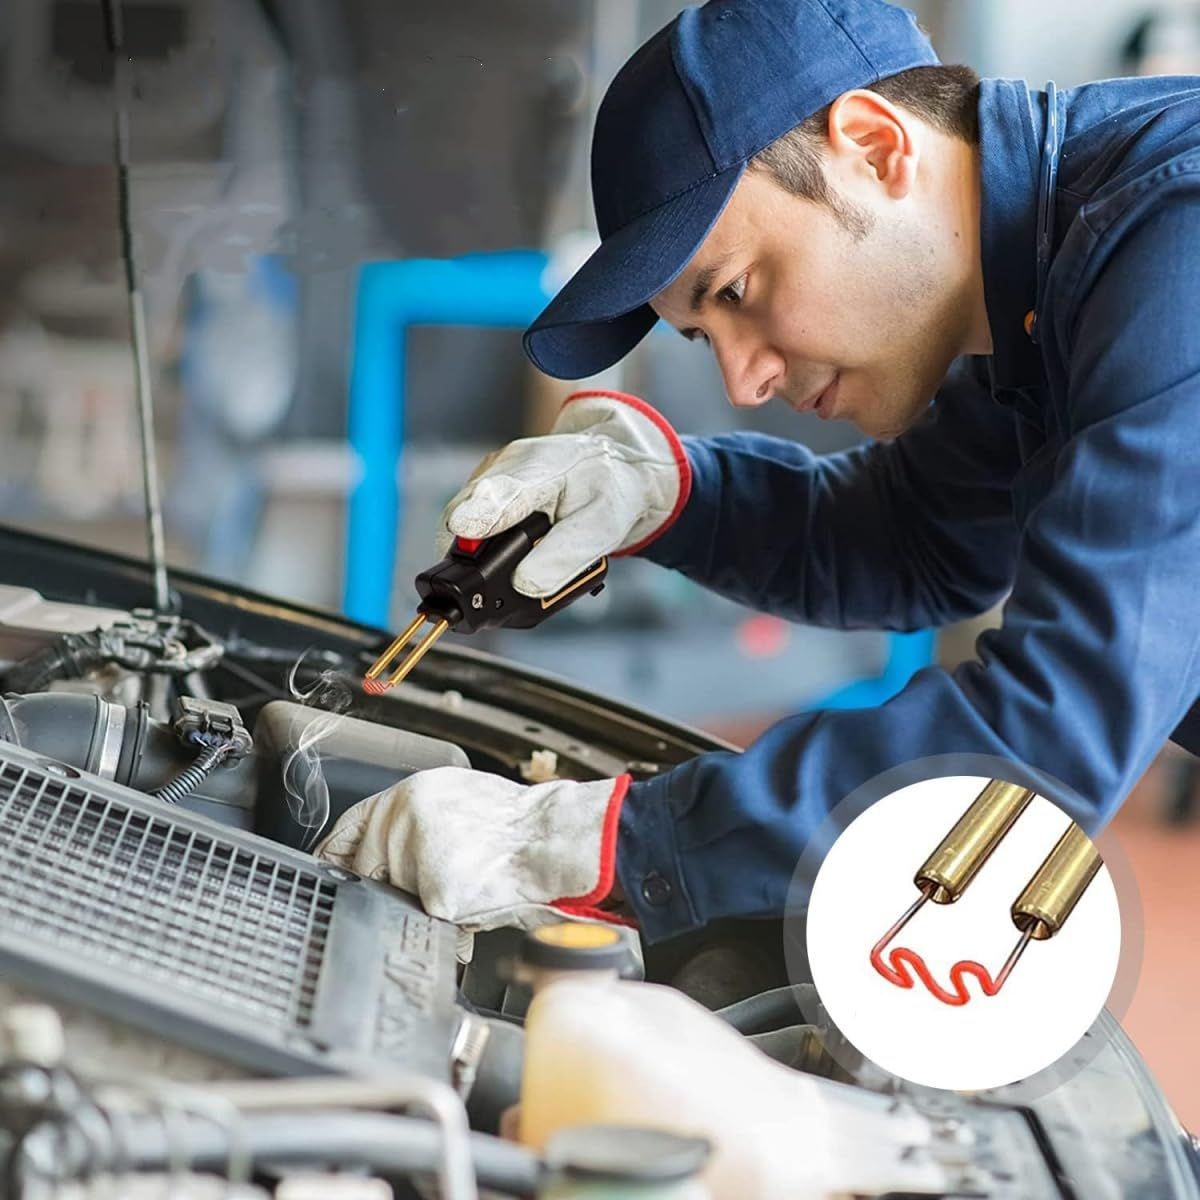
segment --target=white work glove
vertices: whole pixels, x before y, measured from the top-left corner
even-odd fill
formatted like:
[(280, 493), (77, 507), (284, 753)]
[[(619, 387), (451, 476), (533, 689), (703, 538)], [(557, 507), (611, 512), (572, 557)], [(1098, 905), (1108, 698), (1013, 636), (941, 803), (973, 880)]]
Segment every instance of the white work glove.
[(419, 897), (428, 913), (476, 932), (512, 925), (527, 929), (561, 920), (566, 916), (629, 923), (598, 906), (608, 897), (614, 882), (618, 817), (630, 776), (593, 782), (556, 781), (528, 786), (480, 771), (446, 767), (422, 771), (363, 801), (345, 812), (315, 851), (318, 856), (368, 879), (385, 881)]
[(444, 511), (438, 535), (437, 553), (444, 557), (455, 536), (482, 540), (508, 529), (536, 511), (546, 512), (553, 523), (551, 530), (514, 570), (513, 586), (519, 593), (537, 598), (553, 595), (605, 554), (634, 554), (663, 533), (679, 515), (691, 491), (691, 467), (677, 435), (662, 415), (640, 399), (618, 392), (578, 392), (567, 399), (549, 435), (518, 440), (486, 458)]

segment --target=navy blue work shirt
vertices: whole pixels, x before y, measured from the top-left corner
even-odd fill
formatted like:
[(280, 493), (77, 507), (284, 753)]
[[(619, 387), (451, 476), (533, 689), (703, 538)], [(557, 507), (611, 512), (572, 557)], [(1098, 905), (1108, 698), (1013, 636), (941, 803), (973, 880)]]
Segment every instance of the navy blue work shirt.
[[(742, 754), (710, 752), (630, 789), (620, 817), (617, 875), (649, 941), (678, 934), (723, 916), (780, 914), (804, 846), (834, 806), (880, 772), (926, 756), (973, 753), (1020, 761), (1075, 790), (1065, 805), (1089, 834), (1103, 826), (1168, 738), (1200, 749), (1200, 119), (1200, 77), (1110, 80), (1057, 94), (1055, 126), (1047, 122), (1049, 96), (1016, 81), (988, 80), (981, 87), (982, 259), (993, 355), (961, 360), (921, 421), (897, 439), (820, 457), (793, 442), (748, 432), (684, 440), (694, 473), (694, 490), (678, 522), (643, 554), (756, 609), (824, 627), (914, 630), (979, 615), (1007, 595), (1001, 627), (980, 637), (975, 662), (920, 671), (900, 694), (875, 709), (802, 713), (781, 720)], [(1038, 270), (1039, 195), (1054, 221)], [(1026, 331), (1026, 314), (1037, 308), (1036, 342)]]

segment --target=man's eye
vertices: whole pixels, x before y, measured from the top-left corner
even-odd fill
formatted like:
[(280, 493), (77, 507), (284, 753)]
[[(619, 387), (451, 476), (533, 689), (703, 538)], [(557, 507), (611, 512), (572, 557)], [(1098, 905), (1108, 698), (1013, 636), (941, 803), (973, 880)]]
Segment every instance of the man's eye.
[(740, 304), (744, 297), (747, 283), (747, 275), (743, 275), (736, 280), (722, 289), (718, 294), (720, 299), (724, 302), (734, 306)]

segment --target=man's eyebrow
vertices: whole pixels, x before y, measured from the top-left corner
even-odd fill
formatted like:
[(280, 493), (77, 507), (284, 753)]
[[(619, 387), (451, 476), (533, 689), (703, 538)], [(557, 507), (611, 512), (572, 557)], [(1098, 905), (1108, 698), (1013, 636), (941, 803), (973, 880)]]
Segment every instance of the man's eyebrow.
[(692, 312), (700, 312), (707, 295), (719, 273), (725, 269), (733, 254), (725, 254), (720, 257), (699, 271), (693, 283), (690, 302), (690, 308)]

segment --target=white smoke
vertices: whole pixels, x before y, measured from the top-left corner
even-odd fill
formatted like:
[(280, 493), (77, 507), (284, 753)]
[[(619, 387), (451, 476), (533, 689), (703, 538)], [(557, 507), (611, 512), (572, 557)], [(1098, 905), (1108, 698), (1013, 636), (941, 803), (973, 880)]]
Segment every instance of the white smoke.
[(337, 672), (328, 669), (321, 672), (311, 687), (302, 692), (297, 683), (297, 675), (309, 651), (305, 650), (293, 665), (287, 679), (288, 691), (299, 704), (324, 711), (325, 715), (307, 722), (295, 720), (287, 741), (294, 746), (282, 763), (283, 783), (292, 817), (301, 828), (309, 832), (301, 848), (310, 851), (330, 817), (329, 792), (318, 747), (336, 728), (354, 701), (353, 689)]

